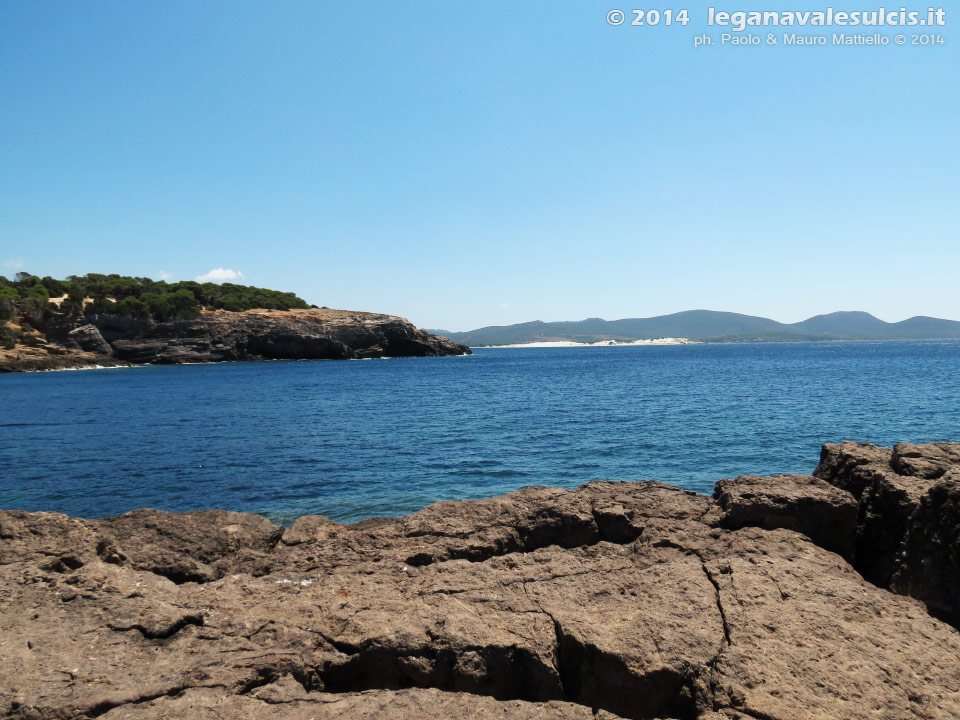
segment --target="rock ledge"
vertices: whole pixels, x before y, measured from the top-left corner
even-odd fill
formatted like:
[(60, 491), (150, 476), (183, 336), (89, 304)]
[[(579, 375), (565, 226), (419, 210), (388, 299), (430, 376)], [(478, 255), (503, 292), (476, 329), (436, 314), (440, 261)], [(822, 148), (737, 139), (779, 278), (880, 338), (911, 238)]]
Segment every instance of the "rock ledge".
[(257, 516), (221, 511), (182, 513), (141, 510), (102, 520), (73, 519), (57, 513), (0, 512), (0, 716), (11, 718), (417, 718), (655, 718), (681, 720), (921, 719), (960, 718), (960, 636), (953, 625), (957, 612), (959, 445), (899, 446), (889, 449), (849, 443), (825, 446), (816, 475), (721, 480), (713, 499), (658, 483), (590, 483), (574, 491), (537, 487), (482, 501), (438, 503), (406, 517), (344, 526), (313, 515), (284, 530)]

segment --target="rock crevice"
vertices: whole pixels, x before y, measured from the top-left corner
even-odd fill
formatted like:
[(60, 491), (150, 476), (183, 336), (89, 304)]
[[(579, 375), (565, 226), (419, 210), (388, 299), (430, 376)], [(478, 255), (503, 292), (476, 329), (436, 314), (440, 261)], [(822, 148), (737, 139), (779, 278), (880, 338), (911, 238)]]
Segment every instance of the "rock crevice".
[(923, 601), (933, 614), (960, 628), (960, 443), (935, 443), (921, 446), (900, 444), (890, 449), (867, 444), (847, 442), (823, 447), (820, 463), (813, 475), (851, 493), (858, 505), (852, 563), (871, 582)]

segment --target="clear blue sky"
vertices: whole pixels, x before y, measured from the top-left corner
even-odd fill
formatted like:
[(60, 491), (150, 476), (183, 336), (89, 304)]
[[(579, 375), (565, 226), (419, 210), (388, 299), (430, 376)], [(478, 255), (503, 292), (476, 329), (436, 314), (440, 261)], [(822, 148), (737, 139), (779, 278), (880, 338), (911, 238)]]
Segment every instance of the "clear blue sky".
[[(737, 311), (791, 321), (838, 309), (863, 309), (893, 322), (918, 313), (960, 319), (960, 136), (960, 61), (949, 8), (944, 46), (860, 48), (693, 48), (692, 38), (705, 29), (706, 4), (688, 3), (693, 21), (685, 28), (610, 27), (603, 16), (621, 0), (344, 1), (92, 1), (4, 0), (0, 3), (0, 273), (71, 274), (103, 272), (191, 279), (218, 267), (239, 271), (248, 283), (290, 290), (319, 305), (402, 314), (422, 326), (455, 330), (533, 320), (639, 317), (697, 308)], [(819, 5), (764, 2), (759, 9), (815, 9)]]

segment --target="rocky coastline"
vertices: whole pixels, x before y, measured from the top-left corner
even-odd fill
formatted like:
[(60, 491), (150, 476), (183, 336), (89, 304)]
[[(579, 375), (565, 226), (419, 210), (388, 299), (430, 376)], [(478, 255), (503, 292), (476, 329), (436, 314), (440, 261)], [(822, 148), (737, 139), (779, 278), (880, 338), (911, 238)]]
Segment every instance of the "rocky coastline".
[(825, 446), (813, 475), (721, 479), (712, 498), (653, 482), (594, 482), (573, 490), (531, 488), (487, 500), (437, 503), (409, 516), (341, 525), (320, 516), (304, 516), (288, 529), (260, 517), (218, 510), (184, 513), (138, 510), (113, 518), (85, 520), (54, 513), (0, 512), (0, 717), (23, 719), (284, 718), (611, 718), (692, 720), (923, 719), (960, 717), (960, 444), (899, 445), (892, 449), (847, 442)]
[(155, 364), (170, 364), (257, 360), (320, 359), (351, 359), (412, 356), (438, 356), (471, 354), (467, 347), (417, 328), (405, 319), (383, 314), (325, 309), (261, 310), (239, 312), (205, 310), (196, 318), (171, 320), (164, 322), (112, 314), (89, 314), (55, 315), (52, 319), (29, 318), (31, 326), (37, 329), (30, 344), (0, 351), (0, 372)]

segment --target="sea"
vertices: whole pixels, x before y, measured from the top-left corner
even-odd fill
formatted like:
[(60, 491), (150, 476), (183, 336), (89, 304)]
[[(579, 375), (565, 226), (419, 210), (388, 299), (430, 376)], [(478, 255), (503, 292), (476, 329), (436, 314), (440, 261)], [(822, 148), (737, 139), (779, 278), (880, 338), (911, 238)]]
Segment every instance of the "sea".
[(285, 525), (305, 514), (321, 514), (341, 522), (410, 513), (436, 501), (489, 497), (537, 484), (569, 488), (594, 480), (658, 480), (709, 495), (718, 479), (743, 474), (812, 473), (822, 444), (850, 439), (888, 445), (900, 442), (960, 441), (960, 341), (781, 343), (527, 349), (480, 349), (465, 357), (201, 364), (0, 375), (0, 508), (60, 512), (93, 519), (144, 507), (181, 511), (219, 508), (260, 514)]

